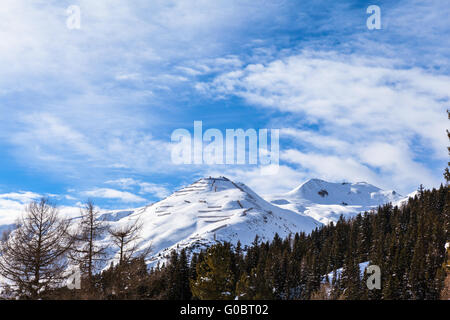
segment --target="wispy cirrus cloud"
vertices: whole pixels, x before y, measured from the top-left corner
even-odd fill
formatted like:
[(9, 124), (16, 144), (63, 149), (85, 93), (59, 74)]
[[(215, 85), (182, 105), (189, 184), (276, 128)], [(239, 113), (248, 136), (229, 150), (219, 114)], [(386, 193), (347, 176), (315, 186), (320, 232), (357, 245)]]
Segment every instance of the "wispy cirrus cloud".
[(171, 191), (162, 185), (160, 185), (153, 183), (145, 182), (131, 178), (121, 178), (116, 180), (111, 180), (104, 182), (107, 184), (116, 185), (126, 190), (132, 190), (137, 187), (138, 193), (142, 195), (151, 195), (161, 199), (169, 195)]
[(0, 194), (0, 199), (5, 199), (18, 201), (21, 203), (26, 203), (37, 199), (41, 197), (42, 197), (42, 195), (32, 192), (28, 191), (24, 191), (22, 192), (18, 192), (6, 193)]
[(107, 199), (112, 199), (119, 200), (125, 203), (140, 203), (149, 201), (145, 199), (129, 192), (108, 188), (97, 188), (95, 189), (82, 192), (82, 196), (83, 195), (87, 197)]

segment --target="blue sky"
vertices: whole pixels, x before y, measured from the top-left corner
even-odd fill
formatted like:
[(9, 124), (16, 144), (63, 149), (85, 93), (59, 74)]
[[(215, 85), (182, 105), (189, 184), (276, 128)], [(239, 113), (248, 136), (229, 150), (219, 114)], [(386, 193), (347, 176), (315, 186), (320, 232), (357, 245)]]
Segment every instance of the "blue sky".
[[(439, 186), (447, 160), (445, 130), (448, 126), (445, 111), (450, 106), (450, 37), (450, 8), (439, 1), (343, 1), (231, 0), (155, 1), (89, 0), (47, 1), (3, 0), (0, 11), (0, 210), (13, 211), (28, 200), (41, 195), (49, 195), (62, 205), (73, 206), (89, 197), (104, 208), (122, 208), (142, 205), (160, 198), (199, 177), (220, 174), (244, 182), (261, 194), (286, 192), (309, 178), (317, 177), (332, 181), (364, 181), (405, 194), (415, 190), (421, 182), (428, 187)], [(176, 166), (170, 159), (170, 135), (177, 127), (192, 130), (194, 120), (202, 120), (205, 128), (231, 129), (242, 128), (280, 128), (280, 171), (275, 177), (262, 176), (256, 166)], [(81, 30), (71, 30), (66, 27), (66, 8), (75, 4), (81, 8)], [(366, 7), (377, 4), (381, 9), (381, 30), (368, 30)]]

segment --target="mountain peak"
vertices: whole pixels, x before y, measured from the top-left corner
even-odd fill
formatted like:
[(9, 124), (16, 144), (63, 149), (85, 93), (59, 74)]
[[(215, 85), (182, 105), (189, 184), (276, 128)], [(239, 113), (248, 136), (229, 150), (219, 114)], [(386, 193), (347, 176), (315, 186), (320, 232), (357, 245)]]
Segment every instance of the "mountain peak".
[(388, 203), (398, 203), (403, 197), (395, 191), (391, 190), (386, 191), (381, 189), (366, 182), (330, 182), (320, 179), (314, 178), (306, 181), (291, 191), (284, 195), (272, 198), (272, 203), (286, 209), (310, 216), (323, 223), (328, 223), (331, 221), (337, 221), (341, 214), (350, 217), (358, 213), (373, 209), (380, 205)]
[(276, 233), (283, 236), (302, 231), (309, 232), (322, 224), (312, 218), (278, 207), (264, 200), (243, 183), (236, 183), (225, 177), (203, 177), (191, 184), (180, 189), (164, 199), (147, 207), (138, 209), (132, 214), (113, 223), (121, 224), (130, 219), (140, 219), (143, 223), (143, 240), (140, 246), (145, 248), (151, 245), (153, 252), (151, 260), (155, 263), (159, 260), (167, 258), (171, 250), (185, 248), (189, 251), (195, 251), (206, 247), (218, 241), (226, 241), (236, 244), (238, 240), (244, 245), (249, 245), (257, 235), (263, 240), (271, 240)]
[(379, 205), (380, 203), (384, 203), (397, 201), (402, 197), (394, 191), (385, 191), (366, 182), (358, 182), (354, 183), (348, 182), (329, 182), (319, 179), (314, 178), (307, 181), (291, 191), (287, 193), (287, 197), (302, 199), (318, 204), (333, 204), (356, 205)]

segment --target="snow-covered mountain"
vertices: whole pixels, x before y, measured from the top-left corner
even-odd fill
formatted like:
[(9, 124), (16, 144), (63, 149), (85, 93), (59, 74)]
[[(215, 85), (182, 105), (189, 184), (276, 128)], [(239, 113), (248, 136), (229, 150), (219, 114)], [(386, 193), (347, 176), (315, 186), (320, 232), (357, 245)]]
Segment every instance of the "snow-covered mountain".
[(347, 218), (356, 215), (357, 213), (373, 209), (380, 205), (385, 204), (390, 202), (396, 204), (402, 201), (405, 198), (393, 190), (386, 191), (364, 182), (350, 183), (346, 182), (340, 183), (333, 183), (318, 179), (310, 179), (291, 191), (283, 195), (275, 196), (271, 197), (271, 202), (279, 207), (312, 217), (316, 220), (326, 224), (332, 221), (337, 221), (342, 214)]
[(203, 178), (184, 188), (175, 192), (161, 201), (145, 207), (126, 211), (120, 211), (104, 214), (103, 218), (116, 227), (137, 219), (143, 224), (141, 248), (152, 247), (151, 264), (167, 256), (172, 249), (186, 248), (190, 251), (202, 249), (218, 241), (226, 241), (236, 244), (238, 240), (244, 245), (250, 244), (257, 234), (261, 240), (271, 240), (277, 232), (282, 238), (299, 231), (309, 232), (322, 224), (308, 216), (290, 211), (271, 204), (263, 199), (245, 185), (241, 183), (236, 183), (224, 177), (218, 178)]
[[(401, 204), (404, 200), (396, 191), (385, 191), (366, 183), (332, 183), (316, 179), (311, 179), (284, 195), (270, 197), (270, 203), (259, 196), (244, 184), (234, 182), (224, 177), (214, 178), (210, 177), (201, 179), (175, 192), (161, 201), (136, 209), (109, 211), (102, 211), (101, 219), (114, 228), (139, 220), (143, 227), (138, 245), (140, 249), (152, 248), (149, 260), (150, 265), (163, 260), (169, 255), (171, 250), (186, 248), (191, 252), (200, 250), (218, 241), (226, 241), (236, 244), (238, 239), (243, 246), (251, 244), (257, 234), (262, 241), (272, 240), (276, 232), (283, 238), (292, 233), (304, 231), (308, 233), (317, 227), (338, 219), (341, 214), (350, 217), (362, 211), (373, 209), (379, 205), (390, 202)], [(9, 215), (8, 219), (0, 217), (0, 231), (12, 228), (14, 220)], [(72, 218), (75, 223), (78, 218), (79, 209), (68, 213), (62, 210), (65, 216)], [(107, 243), (111, 241), (107, 235), (102, 241)], [(110, 256), (113, 261), (115, 252), (110, 250)]]

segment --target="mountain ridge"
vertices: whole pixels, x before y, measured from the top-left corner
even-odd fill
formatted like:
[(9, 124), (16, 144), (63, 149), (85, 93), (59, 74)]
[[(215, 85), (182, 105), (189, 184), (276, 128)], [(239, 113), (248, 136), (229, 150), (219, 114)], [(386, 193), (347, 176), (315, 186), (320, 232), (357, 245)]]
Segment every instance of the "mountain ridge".
[(393, 190), (383, 190), (366, 182), (328, 182), (324, 180), (314, 178), (306, 181), (287, 193), (280, 195), (271, 197), (269, 201), (278, 206), (302, 214), (308, 215), (325, 224), (337, 221), (341, 215), (347, 218), (351, 217), (360, 212), (368, 211), (374, 209), (380, 205), (388, 203), (392, 203), (396, 204), (405, 199), (402, 195)]

